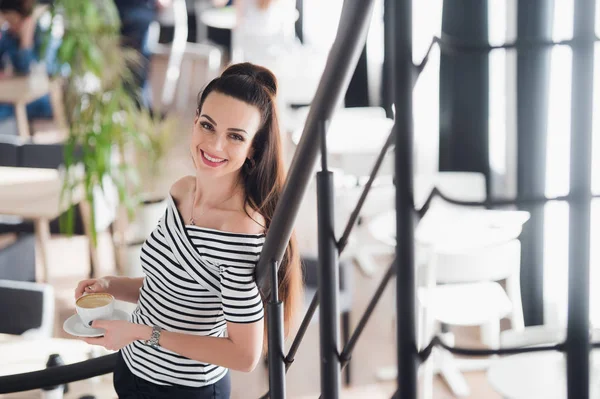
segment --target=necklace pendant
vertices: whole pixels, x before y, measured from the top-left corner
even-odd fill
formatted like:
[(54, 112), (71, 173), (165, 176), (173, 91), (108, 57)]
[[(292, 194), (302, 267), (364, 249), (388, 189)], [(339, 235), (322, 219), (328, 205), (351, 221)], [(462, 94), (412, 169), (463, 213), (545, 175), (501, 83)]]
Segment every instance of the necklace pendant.
[(192, 217), (189, 222), (190, 225), (194, 226), (195, 224), (194, 220)]

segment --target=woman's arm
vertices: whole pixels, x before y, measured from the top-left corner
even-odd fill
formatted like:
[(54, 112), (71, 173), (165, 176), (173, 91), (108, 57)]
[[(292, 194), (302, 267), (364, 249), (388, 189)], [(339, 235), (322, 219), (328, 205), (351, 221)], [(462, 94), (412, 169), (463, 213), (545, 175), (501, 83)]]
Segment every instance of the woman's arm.
[[(158, 346), (200, 362), (217, 365), (242, 372), (250, 372), (255, 368), (261, 358), (263, 339), (264, 319), (255, 322), (246, 324), (242, 323), (227, 323), (228, 337), (218, 337), (200, 336), (162, 330)], [(85, 338), (84, 341), (94, 345), (100, 345), (111, 350), (118, 350), (136, 340), (145, 341), (151, 338), (152, 327), (118, 320), (94, 320), (92, 327), (105, 329), (105, 335), (100, 338)]]
[[(196, 336), (187, 334), (163, 331), (159, 341), (160, 346), (189, 358), (205, 363), (214, 364), (227, 368), (244, 372), (251, 372), (255, 367), (261, 358), (263, 340), (264, 322), (261, 320), (250, 324), (232, 323), (227, 323), (228, 337), (222, 338), (218, 337)], [(150, 339), (151, 327), (146, 338)]]

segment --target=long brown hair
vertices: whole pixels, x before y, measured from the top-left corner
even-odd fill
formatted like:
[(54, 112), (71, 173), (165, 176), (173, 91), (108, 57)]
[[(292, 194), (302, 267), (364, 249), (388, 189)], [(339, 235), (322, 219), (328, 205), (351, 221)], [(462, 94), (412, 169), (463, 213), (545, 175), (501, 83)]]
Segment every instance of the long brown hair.
[[(229, 66), (221, 75), (210, 82), (198, 96), (198, 112), (200, 111), (208, 95), (213, 91), (230, 96), (256, 107), (261, 113), (261, 125), (252, 142), (253, 152), (252, 160), (247, 160), (242, 169), (241, 175), (245, 193), (245, 208), (249, 207), (263, 216), (266, 222), (265, 229), (268, 231), (285, 182), (285, 174), (276, 101), (277, 81), (272, 72), (265, 68), (249, 63), (242, 63)], [(302, 272), (295, 234), (292, 234), (278, 271), (278, 291), (280, 300), (284, 302), (284, 317), (285, 335), (287, 335), (295, 315), (303, 300)], [(262, 295), (267, 287), (259, 287)]]

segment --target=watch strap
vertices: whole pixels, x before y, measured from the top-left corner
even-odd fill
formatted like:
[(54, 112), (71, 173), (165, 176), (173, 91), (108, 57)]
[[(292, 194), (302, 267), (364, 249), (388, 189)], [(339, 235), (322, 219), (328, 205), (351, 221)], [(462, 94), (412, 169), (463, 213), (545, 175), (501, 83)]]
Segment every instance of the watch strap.
[(153, 326), (150, 339), (145, 342), (148, 345), (154, 347), (158, 347), (159, 345), (159, 341), (162, 329), (161, 328), (157, 326)]

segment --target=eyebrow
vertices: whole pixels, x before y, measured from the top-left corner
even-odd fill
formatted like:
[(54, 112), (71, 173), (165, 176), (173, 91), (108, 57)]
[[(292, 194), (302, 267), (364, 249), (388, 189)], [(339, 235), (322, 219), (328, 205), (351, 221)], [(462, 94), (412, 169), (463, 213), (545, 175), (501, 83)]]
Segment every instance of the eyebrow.
[[(248, 134), (244, 129), (236, 128), (229, 128), (226, 130), (236, 132), (242, 132), (248, 135)], [(199, 116), (207, 119), (216, 126), (217, 126), (217, 123), (209, 116), (205, 114), (203, 114)]]

